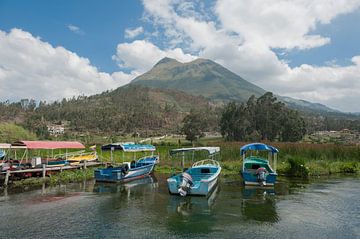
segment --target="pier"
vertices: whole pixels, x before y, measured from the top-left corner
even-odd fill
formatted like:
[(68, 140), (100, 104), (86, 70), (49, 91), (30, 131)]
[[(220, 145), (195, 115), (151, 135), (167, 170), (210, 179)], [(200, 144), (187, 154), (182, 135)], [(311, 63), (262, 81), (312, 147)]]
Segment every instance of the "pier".
[(10, 179), (12, 174), (13, 175), (18, 174), (18, 175), (30, 173), (28, 174), (34, 174), (41, 173), (42, 177), (44, 178), (47, 176), (47, 172), (61, 172), (64, 170), (82, 169), (86, 169), (88, 167), (92, 167), (104, 165), (104, 163), (102, 162), (91, 162), (83, 161), (85, 162), (74, 165), (59, 166), (47, 167), (44, 163), (41, 167), (25, 169), (13, 170), (8, 170), (5, 172), (1, 172), (0, 174), (2, 178), (4, 175), (4, 187), (7, 187), (9, 183), (9, 179)]

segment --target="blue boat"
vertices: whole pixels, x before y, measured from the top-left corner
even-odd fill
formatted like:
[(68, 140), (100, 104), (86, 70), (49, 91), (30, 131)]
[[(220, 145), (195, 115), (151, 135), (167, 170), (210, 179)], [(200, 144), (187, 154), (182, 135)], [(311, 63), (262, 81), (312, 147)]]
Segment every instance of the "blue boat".
[[(219, 147), (198, 147), (196, 148), (187, 148), (175, 149), (170, 151), (170, 155), (173, 157), (181, 152), (182, 160), (182, 172), (172, 176), (167, 179), (168, 187), (170, 194), (178, 194), (182, 196), (191, 195), (195, 195), (208, 196), (216, 187), (221, 170), (221, 167), (218, 161), (214, 160), (215, 155), (219, 155), (220, 149)], [(185, 153), (192, 152), (192, 157), (196, 151), (206, 151), (209, 153), (210, 159), (207, 159), (196, 162), (188, 169), (184, 168), (185, 162)]]
[[(273, 186), (276, 182), (277, 175), (276, 170), (276, 164), (278, 149), (272, 146), (260, 143), (251, 143), (253, 144), (248, 144), (240, 148), (240, 154), (243, 158), (242, 172), (241, 173), (244, 180), (245, 185), (262, 186)], [(247, 157), (246, 154), (249, 150), (250, 152), (255, 151), (268, 151), (268, 160), (257, 155), (255, 156), (251, 155)], [(269, 162), (270, 159), (273, 159), (274, 164), (274, 170), (271, 166)]]
[(46, 167), (61, 167), (66, 166), (71, 164), (66, 160), (64, 159), (58, 159), (56, 160), (52, 160), (47, 162)]
[(101, 148), (105, 150), (111, 149), (111, 152), (115, 150), (121, 150), (124, 152), (152, 152), (151, 156), (146, 156), (135, 161), (129, 162), (125, 162), (118, 166), (114, 167), (112, 165), (106, 168), (102, 169), (96, 169), (94, 172), (95, 180), (99, 182), (126, 182), (142, 178), (152, 173), (159, 159), (159, 156), (153, 155), (153, 152), (157, 149), (151, 145), (146, 145), (130, 143), (115, 143), (117, 144), (112, 144), (113, 146), (106, 145)]

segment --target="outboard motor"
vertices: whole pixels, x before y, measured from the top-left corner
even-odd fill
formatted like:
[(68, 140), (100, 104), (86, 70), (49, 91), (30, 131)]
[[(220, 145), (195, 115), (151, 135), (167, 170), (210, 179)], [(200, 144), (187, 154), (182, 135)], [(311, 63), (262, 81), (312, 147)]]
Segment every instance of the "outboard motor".
[(262, 186), (266, 186), (266, 176), (267, 170), (263, 167), (261, 167), (256, 170), (257, 179), (260, 185)]
[(186, 196), (188, 192), (189, 191), (191, 186), (193, 185), (193, 181), (191, 175), (185, 172), (183, 172), (182, 175), (182, 181), (178, 190), (179, 194), (182, 196)]
[(129, 167), (127, 163), (124, 163), (121, 167), (121, 172), (123, 175), (123, 176), (127, 174), (129, 170)]

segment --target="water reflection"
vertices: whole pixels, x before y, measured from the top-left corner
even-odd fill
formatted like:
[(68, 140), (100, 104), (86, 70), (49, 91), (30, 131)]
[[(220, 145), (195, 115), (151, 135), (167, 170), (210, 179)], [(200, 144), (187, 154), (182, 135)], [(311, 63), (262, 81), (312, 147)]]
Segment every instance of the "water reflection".
[(211, 231), (212, 227), (216, 224), (216, 217), (213, 211), (216, 200), (220, 191), (220, 187), (218, 184), (209, 197), (191, 196), (185, 197), (181, 197), (177, 195), (173, 195), (169, 196), (167, 208), (167, 212), (169, 215), (169, 219), (167, 222), (168, 228), (172, 231), (186, 233), (203, 233)]
[(242, 208), (242, 213), (245, 217), (245, 220), (252, 220), (264, 222), (269, 222), (274, 223), (279, 221), (279, 217), (276, 210), (276, 205), (275, 190), (274, 188), (252, 187), (244, 187), (242, 190), (243, 197), (241, 206)]
[[(136, 188), (142, 185), (146, 187), (140, 187), (143, 188), (155, 188), (159, 185), (158, 184), (157, 178), (153, 175), (149, 175), (144, 178), (140, 179), (139, 179), (125, 183), (110, 183), (96, 182), (94, 186), (93, 192), (98, 193), (119, 193), (127, 191), (127, 192), (131, 192), (131, 190), (136, 190)], [(145, 186), (147, 185), (148, 187)]]

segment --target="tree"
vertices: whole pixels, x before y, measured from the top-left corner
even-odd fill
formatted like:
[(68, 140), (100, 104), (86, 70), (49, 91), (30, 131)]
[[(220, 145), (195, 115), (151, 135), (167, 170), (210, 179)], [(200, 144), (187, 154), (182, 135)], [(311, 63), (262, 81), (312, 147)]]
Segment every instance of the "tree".
[(298, 112), (293, 110), (287, 109), (283, 115), (282, 125), (282, 129), (280, 134), (281, 138), (281, 141), (295, 142), (301, 140), (304, 136), (306, 132), (306, 125), (304, 119), (300, 116)]
[(280, 119), (282, 114), (283, 108), (286, 106), (282, 103), (277, 101), (276, 96), (275, 98), (271, 92), (264, 93), (264, 95), (257, 99), (255, 113), (255, 120), (256, 128), (261, 135), (263, 140), (274, 140), (278, 134), (281, 128), (281, 124)]
[(203, 116), (204, 115), (200, 112), (196, 112), (195, 110), (191, 110), (189, 115), (185, 116), (183, 120), (183, 128), (182, 126), (181, 132), (186, 135), (186, 140), (190, 140), (192, 144), (200, 138), (205, 136), (203, 132), (207, 127), (207, 123)]
[(242, 104), (237, 104), (234, 102), (230, 102), (225, 106), (220, 122), (220, 127), (221, 133), (226, 140), (243, 140), (247, 134), (251, 125), (250, 121), (248, 119), (246, 112), (246, 106)]
[(250, 97), (246, 104), (239, 104), (232, 102), (226, 105), (221, 117), (220, 124), (221, 133), (226, 140), (248, 140), (252, 141), (265, 140), (273, 140), (277, 139), (283, 141), (297, 141), (302, 139), (306, 131), (306, 127), (304, 119), (300, 116), (298, 112), (289, 109), (282, 103), (277, 101), (271, 92), (267, 92), (257, 100), (254, 96)]

